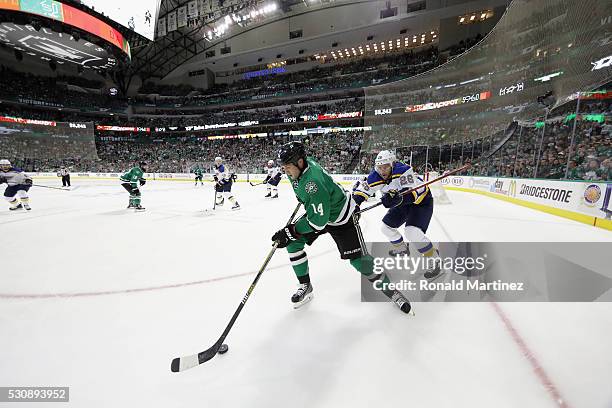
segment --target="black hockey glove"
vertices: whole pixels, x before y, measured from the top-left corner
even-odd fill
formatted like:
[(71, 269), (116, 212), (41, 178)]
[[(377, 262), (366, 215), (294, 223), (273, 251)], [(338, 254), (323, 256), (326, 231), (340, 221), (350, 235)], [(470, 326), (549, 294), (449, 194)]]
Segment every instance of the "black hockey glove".
[(140, 186), (141, 186), (145, 185), (146, 181), (145, 179), (141, 179), (139, 180)]
[(272, 237), (272, 241), (277, 242), (277, 248), (284, 248), (288, 246), (292, 242), (300, 238), (302, 236), (296, 232), (295, 228), (295, 224), (291, 224), (286, 227), (276, 232)]
[(383, 195), (381, 200), (384, 207), (387, 208), (391, 208), (399, 206), (403, 201), (403, 196), (396, 190), (390, 190), (390, 191)]
[(263, 180), (263, 184), (269, 183), (267, 182), (270, 180), (270, 176), (269, 175)]
[(366, 198), (359, 194), (352, 193), (354, 194), (352, 196), (357, 206), (360, 206), (365, 200), (366, 202)]
[(27, 178), (24, 183), (29, 186), (32, 186), (33, 184), (33, 180), (31, 178)]

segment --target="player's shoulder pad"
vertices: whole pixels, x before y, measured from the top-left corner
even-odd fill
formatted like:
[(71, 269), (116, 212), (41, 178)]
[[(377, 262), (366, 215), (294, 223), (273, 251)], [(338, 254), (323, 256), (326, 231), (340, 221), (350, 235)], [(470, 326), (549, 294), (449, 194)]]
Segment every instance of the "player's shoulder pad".
[(218, 168), (219, 172), (223, 173), (224, 171), (225, 173), (225, 168), (223, 164), (221, 164)]
[(411, 166), (399, 161), (395, 162), (395, 163), (393, 167), (392, 174), (393, 177), (398, 177), (402, 175), (407, 171), (412, 170)]
[(366, 181), (369, 187), (371, 187), (384, 183), (384, 181), (380, 175), (375, 171), (372, 171), (367, 177)]

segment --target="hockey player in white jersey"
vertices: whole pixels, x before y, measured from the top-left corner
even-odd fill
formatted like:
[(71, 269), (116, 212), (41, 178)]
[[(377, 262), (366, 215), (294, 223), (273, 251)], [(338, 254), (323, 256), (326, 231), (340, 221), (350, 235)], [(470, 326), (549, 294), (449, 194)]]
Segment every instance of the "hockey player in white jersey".
[(20, 169), (12, 166), (9, 160), (3, 159), (0, 162), (0, 184), (5, 183), (8, 185), (4, 193), (4, 198), (9, 204), (9, 210), (13, 211), (21, 209), (31, 210), (29, 203), (28, 191), (32, 185), (32, 178), (28, 176)]
[(267, 175), (264, 181), (265, 184), (267, 184), (267, 193), (266, 198), (278, 198), (278, 185), (282, 177), (282, 173), (280, 167), (276, 165), (273, 160), (269, 160), (267, 164)]
[(231, 191), (232, 185), (235, 179), (235, 175), (229, 172), (229, 169), (224, 165), (221, 157), (216, 157), (214, 164), (214, 172), (213, 177), (216, 183), (215, 189), (216, 193), (216, 206), (223, 206), (226, 197), (233, 205), (231, 210), (236, 210), (240, 209), (240, 205), (234, 197)]
[[(379, 153), (375, 160), (375, 168), (368, 176), (366, 180), (358, 183), (354, 188), (353, 197), (358, 205), (375, 196), (376, 191), (380, 191), (382, 195), (382, 203), (388, 210), (382, 221), (381, 231), (388, 239), (393, 246), (390, 255), (397, 255), (408, 254), (408, 248), (404, 238), (424, 257), (439, 258), (439, 254), (437, 249), (425, 234), (428, 228), (433, 213), (434, 201), (427, 185), (406, 195), (400, 195), (405, 191), (413, 188), (423, 183), (422, 179), (414, 173), (412, 167), (396, 160), (394, 152), (386, 150)], [(425, 272), (425, 278), (430, 279), (437, 277), (440, 273), (440, 267), (439, 262), (431, 262), (435, 264)], [(404, 236), (397, 230), (404, 224)]]

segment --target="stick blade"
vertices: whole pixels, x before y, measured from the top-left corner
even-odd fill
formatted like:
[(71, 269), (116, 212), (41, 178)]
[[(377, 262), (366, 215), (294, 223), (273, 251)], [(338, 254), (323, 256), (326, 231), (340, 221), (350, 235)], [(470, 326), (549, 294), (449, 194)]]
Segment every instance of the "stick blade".
[(175, 358), (171, 361), (171, 372), (182, 372), (195, 367), (206, 362), (210, 360), (216, 356), (222, 343), (217, 342), (213, 346), (206, 350), (197, 354)]
[(185, 356), (173, 359), (171, 365), (171, 372), (181, 372), (197, 366), (199, 365), (198, 358), (198, 354), (193, 354), (195, 355)]

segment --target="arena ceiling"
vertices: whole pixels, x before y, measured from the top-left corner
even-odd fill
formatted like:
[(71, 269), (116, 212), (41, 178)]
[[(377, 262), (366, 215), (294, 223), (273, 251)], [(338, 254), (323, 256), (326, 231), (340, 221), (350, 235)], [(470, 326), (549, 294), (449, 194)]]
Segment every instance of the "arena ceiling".
[[(145, 78), (155, 77), (162, 78), (175, 69), (196, 56), (201, 54), (216, 43), (206, 39), (206, 33), (210, 31), (228, 15), (248, 7), (253, 7), (267, 2), (262, 0), (251, 0), (245, 1), (235, 0), (217, 1), (200, 1), (209, 6), (204, 10), (200, 10), (201, 16), (194, 23), (169, 32), (162, 36), (156, 35), (155, 41), (146, 46), (133, 51), (133, 71)], [(188, 5), (192, 0), (161, 0), (158, 12), (158, 20), (167, 16)], [(280, 11), (285, 12), (290, 10), (293, 5), (304, 4), (303, 0), (282, 0)]]
[[(483, 7), (508, 4), (508, 0), (455, 0), (452, 6), (439, 7), (415, 12), (406, 12), (407, 5), (414, 2), (403, 0), (277, 0), (274, 12), (247, 25), (238, 24), (220, 36), (211, 36), (212, 32), (221, 28), (225, 19), (271, 4), (269, 0), (198, 0), (198, 8), (203, 3), (208, 5), (207, 10), (200, 10), (199, 18), (184, 26), (165, 33), (146, 46), (132, 47), (132, 59), (131, 74), (137, 74), (144, 80), (151, 78), (163, 79), (178, 68), (183, 67), (178, 71), (199, 69), (206, 67), (216, 72), (238, 66), (245, 66), (274, 60), (277, 55), (296, 57), (305, 47), (310, 53), (329, 50), (334, 42), (354, 43), (357, 35), (364, 42), (370, 33), (379, 39), (396, 37), (408, 27), (408, 34), (415, 34), (438, 27), (441, 18), (459, 14), (464, 11)], [(299, 25), (300, 18), (303, 26), (313, 24), (327, 24), (327, 32), (307, 33), (305, 28), (304, 38), (290, 40), (287, 35), (293, 25)], [(187, 7), (192, 0), (161, 0), (158, 12), (158, 20)], [(382, 19), (377, 13), (390, 6), (399, 7), (399, 13), (396, 17)], [(272, 41), (274, 32), (273, 26), (283, 34)], [(222, 49), (231, 46), (231, 53), (224, 53)], [(253, 39), (260, 39), (260, 43), (253, 45)], [(214, 51), (214, 58), (207, 55)], [(366, 8), (368, 16), (364, 18)]]

